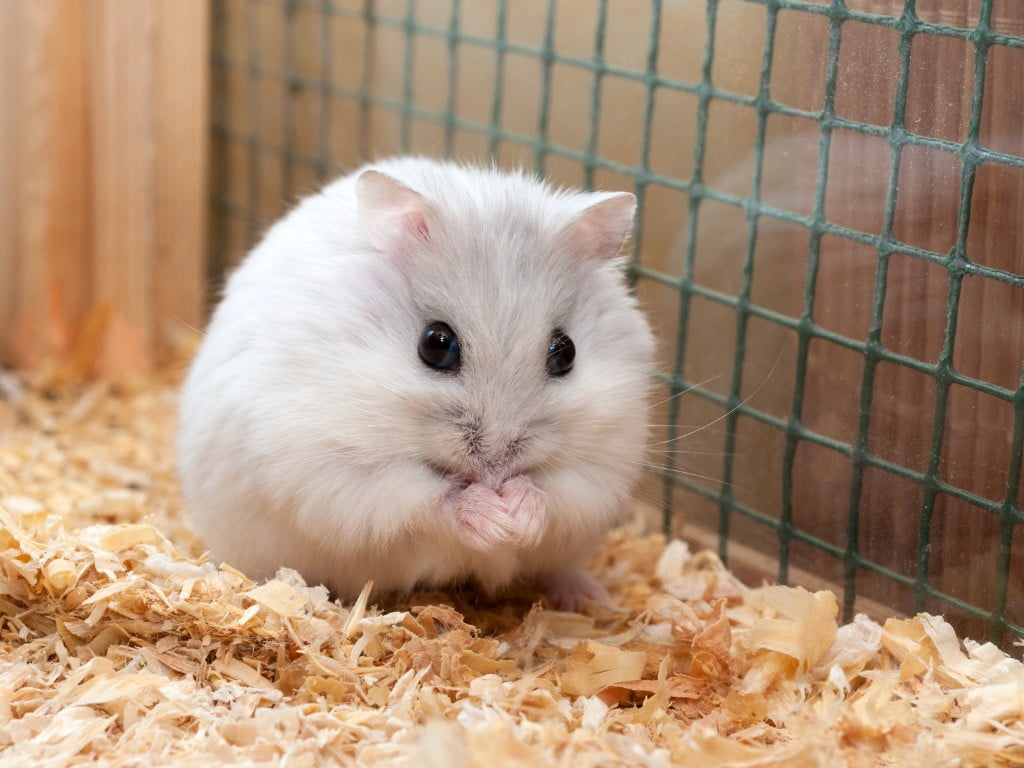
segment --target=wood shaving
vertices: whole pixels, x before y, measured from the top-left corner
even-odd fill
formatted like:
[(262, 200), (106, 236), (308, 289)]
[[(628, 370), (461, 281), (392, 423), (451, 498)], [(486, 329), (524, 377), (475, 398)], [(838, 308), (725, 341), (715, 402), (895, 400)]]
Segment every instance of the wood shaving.
[(878, 624), (864, 616), (838, 627), (835, 595), (777, 586), (746, 588), (709, 552), (692, 553), (686, 544), (625, 529), (610, 533), (592, 568), (616, 601), (615, 609), (593, 606), (586, 615), (553, 612), (527, 592), (487, 603), (466, 592), (417, 594), (402, 604), (377, 605), (370, 584), (355, 605), (342, 605), (289, 569), (260, 584), (232, 568), (207, 562), (183, 511), (173, 469), (174, 381), (59, 389), (3, 374), (0, 392), (0, 763), (14, 765), (74, 765), (96, 762), (116, 766), (180, 764), (466, 766), (919, 766), (1024, 766), (1024, 664), (991, 645), (959, 640), (944, 619), (925, 614)]

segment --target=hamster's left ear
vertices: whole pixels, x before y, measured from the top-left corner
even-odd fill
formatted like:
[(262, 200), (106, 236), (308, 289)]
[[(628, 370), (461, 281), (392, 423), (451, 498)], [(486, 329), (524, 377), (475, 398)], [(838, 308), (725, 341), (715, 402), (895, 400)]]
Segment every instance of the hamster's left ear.
[(358, 222), (360, 231), (375, 248), (386, 253), (393, 253), (414, 239), (429, 240), (429, 220), (430, 205), (421, 195), (387, 174), (373, 170), (366, 170), (356, 179), (356, 192), (358, 211)]
[(593, 192), (581, 196), (584, 207), (575, 216), (563, 232), (560, 238), (568, 248), (584, 258), (608, 259), (617, 256), (631, 231), (637, 204), (634, 194), (623, 192)]

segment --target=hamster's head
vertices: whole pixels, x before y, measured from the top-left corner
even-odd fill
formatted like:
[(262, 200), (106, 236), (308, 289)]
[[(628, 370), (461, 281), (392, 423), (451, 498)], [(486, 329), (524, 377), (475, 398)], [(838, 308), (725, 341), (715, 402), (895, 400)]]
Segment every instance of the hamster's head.
[(348, 367), (346, 389), (353, 401), (376, 405), (350, 414), (340, 439), (363, 430), (373, 445), (359, 461), (413, 465), (443, 488), (482, 484), (496, 487), (512, 476), (525, 475), (545, 494), (553, 528), (571, 536), (606, 526), (626, 498), (640, 470), (647, 429), (646, 412), (654, 345), (650, 329), (626, 286), (618, 256), (632, 224), (636, 199), (629, 193), (562, 193), (525, 176), (437, 165), (406, 184), (379, 170), (364, 171), (355, 183), (359, 232), (374, 267), (373, 289), (363, 293), (365, 316), (373, 316), (372, 330), (363, 334), (359, 370), (352, 374), (352, 358), (338, 361)]

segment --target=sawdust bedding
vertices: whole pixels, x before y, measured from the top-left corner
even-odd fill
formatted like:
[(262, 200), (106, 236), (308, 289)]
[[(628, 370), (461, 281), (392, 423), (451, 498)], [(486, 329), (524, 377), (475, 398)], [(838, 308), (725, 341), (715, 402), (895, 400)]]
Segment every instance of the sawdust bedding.
[(168, 378), (129, 386), (58, 387), (42, 379), (27, 383), (0, 372), (0, 763), (7, 765), (166, 764), (489, 766), (861, 766), (876, 765), (987, 766), (1024, 764), (1024, 665), (989, 644), (960, 641), (942, 618), (926, 615), (877, 623), (862, 616), (840, 628), (834, 594), (782, 587), (746, 588), (711, 554), (626, 529), (612, 533), (592, 566), (619, 606), (582, 615), (551, 612), (526, 593), (498, 602), (478, 602), (470, 592), (419, 595), (381, 608), (367, 591), (354, 605), (340, 605), (289, 570), (260, 585), (233, 569), (207, 563), (183, 513), (173, 473), (174, 386)]

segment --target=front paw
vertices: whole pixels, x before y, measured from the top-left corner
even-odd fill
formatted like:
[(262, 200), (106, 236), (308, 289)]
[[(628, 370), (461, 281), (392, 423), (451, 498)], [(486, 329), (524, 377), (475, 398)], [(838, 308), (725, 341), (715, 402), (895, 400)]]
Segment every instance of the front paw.
[(512, 540), (516, 526), (504, 500), (493, 490), (485, 486), (473, 484), (462, 490), (452, 502), (456, 533), (461, 541), (470, 548), (483, 552), (489, 552)]
[(505, 481), (497, 493), (507, 506), (513, 525), (512, 536), (516, 545), (527, 549), (538, 545), (546, 530), (548, 521), (546, 501), (543, 493), (526, 476), (518, 475)]

